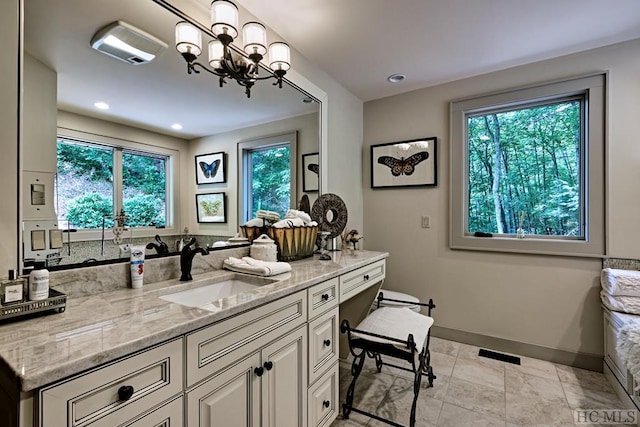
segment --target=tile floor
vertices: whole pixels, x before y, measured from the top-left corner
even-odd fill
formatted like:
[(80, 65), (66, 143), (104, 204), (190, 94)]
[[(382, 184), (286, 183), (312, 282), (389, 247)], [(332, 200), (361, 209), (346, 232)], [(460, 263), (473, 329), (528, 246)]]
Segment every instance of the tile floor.
[[(421, 427), (430, 426), (570, 426), (586, 424), (574, 424), (574, 409), (597, 409), (624, 408), (603, 374), (521, 356), (520, 366), (478, 356), (478, 347), (432, 337), (431, 346), (431, 363), (437, 377), (432, 388), (426, 388), (426, 377), (423, 381), (417, 408), (416, 425)], [(357, 383), (354, 406), (393, 420), (405, 426), (409, 426), (409, 413), (413, 396), (411, 373), (384, 366), (381, 373), (376, 373), (373, 361), (367, 357), (367, 363)], [(330, 427), (376, 427), (388, 425), (352, 411), (349, 420), (343, 420), (340, 414)], [(340, 395), (343, 400), (351, 378), (350, 363), (340, 361)]]

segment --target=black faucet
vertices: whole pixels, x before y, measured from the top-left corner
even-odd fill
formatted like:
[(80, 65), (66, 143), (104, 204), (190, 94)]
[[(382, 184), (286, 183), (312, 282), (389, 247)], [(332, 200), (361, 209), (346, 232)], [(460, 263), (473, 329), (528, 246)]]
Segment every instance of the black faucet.
[(187, 281), (192, 280), (191, 272), (193, 257), (198, 253), (204, 255), (208, 255), (209, 252), (207, 250), (200, 247), (196, 247), (192, 249), (191, 246), (196, 242), (196, 238), (194, 236), (183, 248), (181, 252), (180, 257), (181, 274), (180, 281)]
[(167, 244), (161, 240), (160, 236), (159, 235), (155, 235), (155, 239), (158, 243), (151, 242), (146, 245), (147, 250), (148, 249), (154, 249), (156, 250), (158, 254), (167, 254), (169, 253), (169, 249)]

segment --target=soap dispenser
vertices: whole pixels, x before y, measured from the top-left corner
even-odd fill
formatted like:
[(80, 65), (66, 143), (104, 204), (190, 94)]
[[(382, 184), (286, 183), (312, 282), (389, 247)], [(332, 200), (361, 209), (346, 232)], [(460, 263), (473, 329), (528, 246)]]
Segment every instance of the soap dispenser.
[(34, 301), (47, 299), (49, 296), (49, 271), (45, 267), (45, 262), (36, 262), (34, 269), (29, 275), (29, 300)]

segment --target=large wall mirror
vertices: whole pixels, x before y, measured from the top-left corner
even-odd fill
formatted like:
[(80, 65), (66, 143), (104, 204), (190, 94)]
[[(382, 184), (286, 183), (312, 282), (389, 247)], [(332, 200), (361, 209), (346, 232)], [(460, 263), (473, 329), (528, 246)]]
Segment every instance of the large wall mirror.
[[(176, 239), (188, 226), (190, 234), (223, 237), (235, 235), (242, 220), (238, 207), (242, 191), (239, 175), (238, 144), (295, 133), (296, 148), (291, 173), (295, 194), (291, 194), (292, 206), (306, 193), (313, 202), (319, 191), (304, 174), (303, 161), (320, 152), (320, 102), (286, 80), (281, 90), (269, 80), (256, 83), (247, 99), (244, 89), (231, 80), (221, 89), (217, 78), (206, 73), (188, 75), (185, 61), (175, 49), (175, 24), (197, 10), (206, 17), (209, 1), (193, 0), (187, 12), (168, 7), (169, 2), (149, 0), (96, 2), (80, 0), (25, 0), (23, 110), (22, 228), (25, 259), (50, 260), (50, 266), (92, 262), (123, 257), (122, 244), (164, 240), (173, 253)], [(110, 57), (91, 48), (91, 40), (100, 29), (116, 21), (123, 21), (163, 41), (168, 47), (149, 63), (132, 64)], [(158, 215), (150, 224), (127, 228), (117, 242), (117, 211), (133, 197), (149, 195), (127, 193), (134, 181), (143, 183), (165, 198), (154, 202), (154, 212)], [(223, 221), (201, 221), (196, 208), (196, 196), (223, 193), (226, 209)], [(74, 211), (70, 199), (94, 190), (94, 186), (115, 193), (110, 213), (94, 198)], [(225, 172), (223, 179), (210, 182), (197, 181), (202, 161), (210, 168), (216, 153), (223, 153)], [(68, 220), (79, 216), (95, 222), (93, 228), (85, 229)], [(91, 154), (84, 158), (81, 172), (68, 166), (89, 150)], [(207, 63), (207, 34), (203, 34), (204, 52), (199, 62)], [(97, 109), (96, 102), (108, 103), (109, 109)], [(96, 184), (94, 177), (103, 174), (103, 182)], [(136, 174), (141, 164), (148, 169)], [(63, 183), (62, 170), (68, 180)], [(181, 129), (171, 127), (180, 123)]]

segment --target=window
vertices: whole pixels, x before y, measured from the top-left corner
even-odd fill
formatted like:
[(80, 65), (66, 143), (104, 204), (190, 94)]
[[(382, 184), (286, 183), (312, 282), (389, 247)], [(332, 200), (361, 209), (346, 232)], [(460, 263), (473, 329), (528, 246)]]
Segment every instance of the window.
[[(451, 248), (593, 256), (604, 255), (604, 107), (605, 75), (599, 75), (470, 99), (451, 102), (451, 162), (452, 176), (451, 199)], [(491, 233), (491, 238), (478, 236), (476, 232)]]
[(57, 138), (57, 171), (55, 195), (56, 210), (59, 220), (68, 221), (73, 227), (81, 229), (95, 229), (105, 227), (113, 227), (115, 213), (123, 209), (129, 218), (126, 223), (128, 227), (164, 227), (168, 224), (167, 205), (167, 171), (170, 157), (165, 154), (159, 154), (136, 151), (128, 148), (108, 146), (66, 138)]
[(239, 157), (241, 164), (241, 179), (242, 197), (240, 197), (241, 208), (240, 208), (242, 223), (256, 217), (257, 210), (266, 210), (278, 212), (282, 218), (290, 208), (295, 206), (296, 194), (296, 133), (282, 135), (243, 142), (239, 144)]

